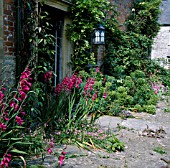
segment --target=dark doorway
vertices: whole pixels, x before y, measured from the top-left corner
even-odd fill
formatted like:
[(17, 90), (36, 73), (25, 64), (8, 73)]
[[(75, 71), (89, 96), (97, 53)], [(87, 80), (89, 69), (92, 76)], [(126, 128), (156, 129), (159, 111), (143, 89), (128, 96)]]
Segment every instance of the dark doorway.
[(55, 36), (55, 46), (53, 46), (55, 51), (54, 60), (54, 71), (56, 75), (54, 79), (54, 86), (58, 85), (56, 84), (60, 82), (61, 82), (62, 78), (62, 45), (62, 40), (63, 28), (64, 22), (65, 12), (56, 8), (46, 5), (45, 4), (42, 8), (42, 10), (47, 12), (49, 15), (50, 21), (49, 21), (52, 26), (52, 28), (49, 33)]

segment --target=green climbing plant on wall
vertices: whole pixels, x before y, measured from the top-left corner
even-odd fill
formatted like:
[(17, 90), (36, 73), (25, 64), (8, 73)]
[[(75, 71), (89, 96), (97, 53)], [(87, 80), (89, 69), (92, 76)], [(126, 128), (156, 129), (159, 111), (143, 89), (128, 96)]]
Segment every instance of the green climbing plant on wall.
[(74, 53), (72, 56), (72, 62), (71, 62), (75, 70), (76, 69), (81, 69), (87, 65), (90, 64), (95, 64), (95, 60), (94, 56), (91, 52), (91, 42), (93, 34), (94, 28), (98, 26), (96, 25), (99, 23), (103, 23), (101, 24), (105, 25), (107, 19), (112, 19), (110, 18), (112, 17), (108, 18), (109, 11), (113, 11), (113, 16), (115, 13), (113, 9), (113, 8), (107, 0), (78, 0), (73, 0), (70, 9), (70, 16), (72, 20), (72, 24), (68, 26), (67, 32), (70, 39), (73, 42), (74, 46)]
[(158, 18), (160, 13), (159, 7), (161, 3), (161, 0), (138, 0), (134, 2), (134, 4), (131, 13), (129, 17), (125, 23), (126, 31), (122, 31), (118, 28), (119, 29), (114, 29), (113, 33), (111, 32), (107, 40), (106, 49), (107, 49), (106, 54), (104, 61), (105, 67), (107, 67), (105, 73), (116, 76), (120, 78), (124, 77), (132, 72), (137, 69), (144, 69), (146, 61), (149, 57), (151, 49), (151, 46), (153, 42), (153, 38), (155, 37), (159, 30)]

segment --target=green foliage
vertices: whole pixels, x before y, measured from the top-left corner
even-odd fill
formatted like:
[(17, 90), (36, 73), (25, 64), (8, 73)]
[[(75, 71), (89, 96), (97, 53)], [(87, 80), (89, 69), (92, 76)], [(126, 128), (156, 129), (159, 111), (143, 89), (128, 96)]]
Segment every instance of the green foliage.
[(157, 22), (160, 11), (159, 7), (162, 0), (158, 0), (148, 1), (142, 0), (141, 2), (137, 1), (134, 5), (133, 9), (126, 23), (127, 30), (123, 31), (119, 30), (118, 26), (114, 26), (114, 31), (109, 31), (109, 35), (107, 36), (106, 53), (104, 60), (105, 73), (112, 75), (118, 78), (124, 78), (124, 77), (137, 69), (141, 69), (145, 66), (144, 62), (149, 61), (148, 57), (149, 57), (151, 47), (153, 40), (159, 29), (159, 25)]
[(74, 44), (74, 52), (72, 56), (72, 64), (74, 68), (80, 70), (84, 68), (89, 64), (95, 64), (95, 60), (94, 55), (91, 51), (92, 39), (94, 29), (97, 27), (98, 23), (103, 23), (104, 25), (104, 19), (107, 18), (109, 12), (113, 9), (111, 5), (109, 5), (109, 2), (105, 0), (85, 0), (87, 1), (81, 0), (73, 0), (72, 4), (70, 8), (70, 16), (72, 20), (72, 24), (68, 26), (67, 32), (70, 39)]
[(144, 107), (143, 107), (146, 112), (151, 114), (155, 114), (156, 112), (156, 107), (153, 105), (144, 105)]
[(142, 112), (143, 109), (142, 108), (140, 104), (136, 104), (134, 107), (134, 111), (138, 112)]
[(142, 112), (140, 111), (145, 111), (149, 113), (154, 114), (156, 110), (155, 106), (158, 100), (158, 96), (153, 89), (149, 83), (143, 71), (137, 70), (131, 73), (130, 72), (130, 76), (126, 76), (125, 79), (122, 79), (121, 83), (118, 83), (119, 80), (115, 83), (117, 86), (114, 91), (110, 90), (108, 90), (108, 104), (106, 113), (110, 114), (111, 115), (121, 115), (122, 111), (124, 110), (131, 109), (131, 108), (135, 111)]
[(112, 152), (119, 151), (123, 151), (125, 146), (124, 146), (123, 142), (120, 142), (113, 134), (113, 136), (107, 139), (106, 143), (106, 147), (107, 151)]
[(167, 152), (161, 147), (157, 147), (153, 149), (154, 151), (160, 154), (166, 154)]
[(156, 36), (159, 30), (158, 18), (160, 13), (160, 9), (159, 7), (162, 1), (160, 0), (141, 0), (143, 1), (138, 1), (135, 3), (134, 4), (133, 8), (134, 10), (130, 16), (127, 22), (127, 27), (128, 31), (132, 31), (139, 34), (144, 35), (148, 36), (147, 37), (152, 39), (152, 38)]

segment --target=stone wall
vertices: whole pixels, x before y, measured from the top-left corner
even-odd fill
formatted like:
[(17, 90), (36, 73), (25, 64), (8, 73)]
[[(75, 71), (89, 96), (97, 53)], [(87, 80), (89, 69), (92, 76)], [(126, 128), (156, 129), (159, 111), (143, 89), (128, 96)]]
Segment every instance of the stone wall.
[(159, 64), (164, 67), (170, 69), (170, 0), (163, 0), (161, 6), (160, 5), (161, 13), (161, 14), (158, 21), (160, 24), (161, 25), (160, 30), (158, 34), (154, 40), (153, 47), (152, 45), (151, 59), (157, 60)]
[(160, 64), (162, 66), (166, 68), (169, 68), (168, 61), (168, 56), (170, 56), (170, 26), (161, 26), (160, 30), (158, 34), (154, 40), (154, 43), (152, 47), (151, 58), (152, 59), (153, 59), (157, 60)]

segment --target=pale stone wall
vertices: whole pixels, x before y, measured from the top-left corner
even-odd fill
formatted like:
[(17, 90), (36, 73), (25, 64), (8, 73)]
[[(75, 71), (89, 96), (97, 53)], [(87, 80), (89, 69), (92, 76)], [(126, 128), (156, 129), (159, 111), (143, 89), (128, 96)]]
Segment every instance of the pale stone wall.
[(160, 61), (160, 64), (166, 68), (168, 68), (168, 63), (167, 65), (168, 57), (166, 56), (170, 56), (170, 26), (161, 26), (160, 30), (157, 36), (154, 40), (154, 43), (152, 49), (151, 55), (151, 59), (155, 59)]
[(152, 45), (151, 59), (157, 60), (160, 64), (162, 66), (170, 69), (170, 0), (163, 0), (161, 6), (160, 5), (161, 13), (161, 14), (158, 21), (160, 25), (161, 25), (160, 30), (158, 34), (154, 40), (153, 47)]

